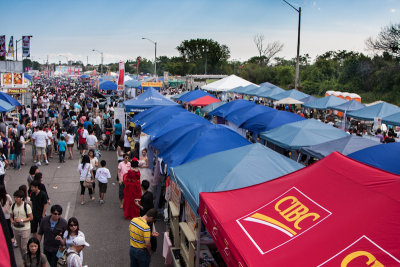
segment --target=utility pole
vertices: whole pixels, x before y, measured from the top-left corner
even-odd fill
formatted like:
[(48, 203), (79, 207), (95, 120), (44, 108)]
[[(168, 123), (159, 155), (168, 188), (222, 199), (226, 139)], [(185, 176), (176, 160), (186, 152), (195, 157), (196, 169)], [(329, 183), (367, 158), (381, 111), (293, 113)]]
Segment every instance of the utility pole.
[(298, 89), (299, 83), (299, 61), (300, 43), (300, 34), (301, 16), (301, 7), (297, 8), (299, 9), (296, 8), (291, 4), (285, 0), (282, 0), (291, 7), (296, 11), (297, 11), (299, 15), (298, 22), (298, 34), (297, 47), (297, 51), (296, 68), (296, 72), (295, 85), (295, 89)]

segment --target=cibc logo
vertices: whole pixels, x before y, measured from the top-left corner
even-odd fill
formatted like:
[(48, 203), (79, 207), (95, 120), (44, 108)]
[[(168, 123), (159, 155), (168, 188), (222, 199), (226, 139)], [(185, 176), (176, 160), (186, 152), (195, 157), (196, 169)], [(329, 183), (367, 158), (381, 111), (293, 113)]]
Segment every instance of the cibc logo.
[(294, 187), (263, 206), (249, 214), (237, 220), (237, 222), (261, 254), (265, 254), (281, 246), (303, 234), (329, 217), (332, 213), (295, 187)]
[(329, 259), (317, 267), (336, 266), (346, 267), (367, 266), (373, 267), (396, 266), (400, 266), (400, 260), (395, 257), (382, 247), (364, 235)]

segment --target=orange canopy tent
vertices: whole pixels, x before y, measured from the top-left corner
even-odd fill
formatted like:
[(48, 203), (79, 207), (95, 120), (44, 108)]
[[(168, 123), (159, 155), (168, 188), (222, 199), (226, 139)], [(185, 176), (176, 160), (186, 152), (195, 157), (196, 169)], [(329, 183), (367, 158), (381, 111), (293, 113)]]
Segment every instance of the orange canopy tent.
[(212, 97), (208, 95), (201, 97), (197, 99), (191, 101), (188, 103), (192, 106), (206, 106), (213, 103), (218, 102), (220, 102), (220, 100), (216, 98)]

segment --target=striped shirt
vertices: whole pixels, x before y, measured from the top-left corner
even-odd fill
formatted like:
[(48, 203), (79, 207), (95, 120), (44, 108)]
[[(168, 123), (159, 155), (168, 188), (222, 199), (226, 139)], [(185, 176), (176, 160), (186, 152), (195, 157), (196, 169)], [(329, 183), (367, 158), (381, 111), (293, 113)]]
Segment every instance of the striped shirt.
[(130, 236), (130, 246), (132, 246), (136, 248), (146, 248), (145, 240), (150, 241), (151, 232), (150, 228), (147, 223), (144, 219), (140, 217), (137, 217), (132, 219), (129, 226)]

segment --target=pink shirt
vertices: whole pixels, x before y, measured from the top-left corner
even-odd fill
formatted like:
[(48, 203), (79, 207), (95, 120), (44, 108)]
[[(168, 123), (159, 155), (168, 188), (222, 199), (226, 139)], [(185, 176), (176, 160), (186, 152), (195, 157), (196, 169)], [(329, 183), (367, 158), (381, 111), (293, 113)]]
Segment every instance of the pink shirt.
[(119, 177), (119, 181), (122, 182), (123, 182), (123, 178), (124, 174), (125, 174), (131, 169), (131, 165), (129, 161), (126, 165), (124, 161), (123, 161), (118, 164)]

